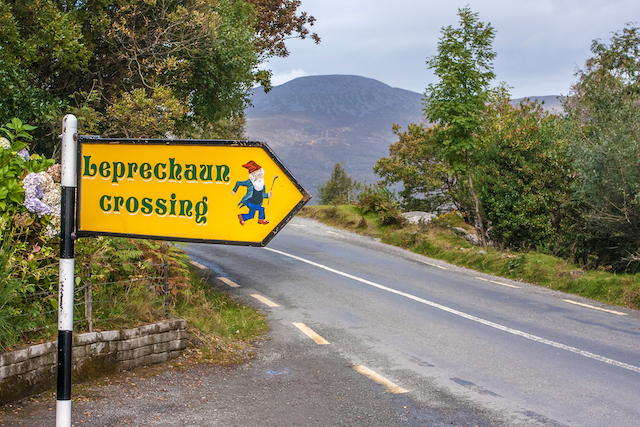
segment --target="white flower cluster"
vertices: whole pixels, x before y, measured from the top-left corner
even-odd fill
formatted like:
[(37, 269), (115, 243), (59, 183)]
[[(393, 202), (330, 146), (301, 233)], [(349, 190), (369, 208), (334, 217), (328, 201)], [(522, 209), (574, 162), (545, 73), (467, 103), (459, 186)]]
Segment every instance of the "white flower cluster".
[(0, 235), (4, 235), (5, 230), (8, 228), (9, 222), (9, 218), (0, 216)]
[(11, 148), (11, 146), (10, 142), (7, 138), (1, 137), (0, 138), (0, 148), (4, 150), (7, 150)]
[[(25, 193), (25, 200), (24, 204), (28, 211), (37, 214), (38, 216), (51, 215), (51, 222), (46, 228), (45, 233), (50, 238), (56, 236), (60, 227), (61, 219), (61, 194), (59, 184), (55, 182), (50, 173), (45, 171), (38, 173), (29, 173), (23, 180), (23, 186)], [(48, 169), (55, 175), (56, 170), (55, 165)]]

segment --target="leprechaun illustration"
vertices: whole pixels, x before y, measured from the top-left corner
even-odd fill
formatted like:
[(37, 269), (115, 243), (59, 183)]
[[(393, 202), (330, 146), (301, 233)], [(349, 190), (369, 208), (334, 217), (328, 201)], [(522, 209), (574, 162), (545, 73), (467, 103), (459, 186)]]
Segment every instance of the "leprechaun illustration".
[(247, 191), (237, 206), (242, 207), (247, 206), (250, 212), (238, 215), (239, 222), (242, 226), (246, 221), (255, 217), (255, 213), (258, 212), (258, 223), (265, 225), (269, 223), (265, 218), (265, 210), (262, 205), (264, 200), (272, 197), (272, 192), (268, 193), (266, 191), (264, 177), (264, 169), (252, 160), (241, 166), (248, 170), (249, 174), (249, 179), (244, 181), (237, 181), (232, 191), (233, 196), (240, 186), (247, 187)]

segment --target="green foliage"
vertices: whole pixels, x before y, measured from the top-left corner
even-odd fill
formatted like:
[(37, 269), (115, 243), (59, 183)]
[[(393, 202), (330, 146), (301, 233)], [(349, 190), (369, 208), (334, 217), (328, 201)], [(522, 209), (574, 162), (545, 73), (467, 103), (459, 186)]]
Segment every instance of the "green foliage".
[(322, 184), (318, 189), (318, 194), (321, 204), (329, 204), (333, 203), (340, 204), (348, 204), (354, 201), (356, 189), (360, 186), (353, 178), (346, 173), (343, 162), (339, 162), (335, 164), (329, 180)]
[(490, 236), (497, 244), (514, 248), (538, 248), (556, 240), (556, 236), (559, 232), (563, 209), (568, 200), (571, 181), (570, 168), (565, 145), (557, 136), (559, 118), (545, 113), (540, 105), (523, 101), (517, 106), (512, 106), (507, 93), (502, 93), (490, 106), (484, 118), (486, 140), (484, 149), (475, 156), (477, 167), (475, 174), (479, 195), (487, 219), (491, 224)]
[(479, 23), (477, 15), (466, 8), (459, 11), (460, 27), (444, 27), (437, 53), (427, 61), (441, 81), (429, 86), (425, 94), (425, 115), (435, 125), (429, 129), (412, 123), (405, 133), (393, 126), (399, 141), (390, 147), (390, 156), (379, 160), (374, 169), (388, 184), (402, 183), (402, 208), (432, 211), (443, 202), (467, 214), (466, 221), (477, 226), (483, 238), (485, 216), (492, 240), (504, 247), (537, 250), (561, 255), (590, 269), (607, 269), (618, 272), (640, 273), (640, 108), (640, 29), (630, 24), (623, 31), (614, 33), (609, 44), (594, 40), (590, 58), (564, 103), (566, 114), (562, 118), (544, 113), (539, 105), (527, 103), (512, 107), (505, 85), (490, 92), (488, 83), (494, 78), (491, 61), (495, 56), (491, 48), (494, 32), (492, 26)]
[(427, 62), (440, 80), (439, 83), (429, 85), (425, 93), (425, 115), (428, 120), (440, 125), (434, 136), (441, 147), (443, 157), (452, 171), (451, 175), (460, 174), (467, 178), (468, 188), (472, 199), (476, 222), (480, 230), (483, 247), (486, 243), (480, 202), (475, 189), (471, 161), (471, 156), (481, 148), (481, 140), (478, 136), (481, 123), (481, 113), (489, 96), (489, 86), (494, 77), (492, 61), (496, 55), (491, 48), (496, 31), (491, 25), (480, 22), (477, 15), (467, 7), (458, 11), (460, 19), (460, 27), (456, 28), (449, 26), (442, 29), (442, 36), (438, 44), (438, 54), (430, 58)]
[(438, 84), (430, 84), (425, 93), (425, 115), (428, 120), (441, 125), (435, 136), (440, 144), (443, 156), (455, 172), (465, 172), (468, 167), (468, 153), (479, 148), (480, 141), (476, 138), (481, 118), (479, 113), (483, 111), (489, 94), (489, 86), (494, 77), (492, 61), (496, 55), (491, 48), (495, 33), (494, 28), (489, 24), (485, 24), (479, 21), (478, 16), (467, 7), (458, 11), (461, 26), (457, 28), (450, 26), (442, 29), (442, 36), (438, 44), (438, 53), (428, 59), (427, 63), (439, 79)]
[(28, 118), (30, 122), (35, 123), (49, 122), (57, 116), (59, 110), (63, 108), (63, 103), (47, 90), (34, 84), (36, 78), (30, 70), (15, 66), (10, 59), (0, 59), (0, 120), (7, 120), (12, 117), (19, 117)]
[(363, 189), (358, 195), (358, 201), (357, 205), (361, 210), (363, 216), (369, 213), (374, 213), (378, 215), (378, 220), (381, 225), (390, 226), (401, 226), (405, 222), (404, 218), (400, 213), (398, 203), (394, 200), (394, 196), (392, 192), (388, 190), (385, 186), (379, 184), (375, 185), (365, 185)]
[(264, 0), (179, 0), (175, 1), (93, 0), (72, 3), (49, 0), (1, 0), (0, 5), (0, 39), (4, 42), (0, 51), (0, 120), (21, 117), (39, 126), (36, 132), (37, 151), (51, 154), (56, 151), (58, 130), (63, 114), (70, 112), (79, 118), (80, 133), (127, 137), (163, 137), (168, 133), (175, 136), (192, 137), (209, 128), (224, 128), (225, 135), (236, 135), (253, 86), (258, 83), (270, 89), (270, 71), (257, 69), (264, 59), (273, 55), (286, 56), (285, 40), (292, 37), (319, 39), (316, 34), (310, 34), (305, 25), (313, 25), (314, 18), (305, 13), (297, 14), (300, 1)]
[(235, 0), (222, 0), (217, 2), (215, 8), (219, 14), (219, 19), (216, 39), (211, 42), (210, 50), (201, 52), (193, 61), (193, 75), (186, 79), (183, 84), (178, 86), (183, 93), (188, 96), (193, 104), (194, 113), (205, 122), (213, 123), (221, 119), (235, 117), (243, 114), (243, 110), (248, 104), (248, 95), (257, 77), (254, 71), (258, 64), (259, 58), (254, 46), (255, 30), (255, 18), (252, 7), (243, 1)]
[(54, 162), (40, 155), (28, 155), (29, 142), (33, 139), (30, 133), (36, 128), (14, 117), (11, 122), (0, 128), (4, 136), (0, 136), (0, 214), (7, 221), (15, 214), (26, 211), (24, 204), (24, 191), (21, 182), (25, 175), (31, 172), (40, 172), (46, 170)]
[(189, 109), (179, 100), (175, 97), (172, 90), (165, 86), (156, 86), (152, 90), (140, 88), (136, 89), (129, 93), (125, 93), (107, 108), (105, 121), (110, 129), (104, 132), (104, 136), (120, 136), (128, 138), (150, 138), (164, 136), (176, 129), (176, 122), (182, 120)]
[(57, 317), (57, 297), (55, 293), (58, 286), (58, 254), (48, 245), (42, 243), (34, 228), (15, 227), (10, 224), (2, 232), (2, 245), (0, 257), (0, 351), (22, 340), (24, 331), (33, 330), (33, 338), (45, 335), (55, 330), (54, 324)]
[(432, 220), (432, 224), (438, 227), (447, 228), (459, 227), (463, 227), (464, 223), (463, 216), (456, 211), (452, 211), (444, 214), (440, 215)]
[(640, 29), (629, 25), (623, 31), (614, 33), (608, 45), (595, 40), (591, 48), (593, 55), (586, 63), (585, 69), (578, 72), (579, 79), (564, 104), (571, 126), (569, 137), (571, 141), (570, 152), (578, 178), (575, 183), (574, 224), (569, 244), (574, 248), (574, 255), (583, 262), (592, 266), (609, 266), (618, 271), (640, 272), (640, 191), (640, 127), (640, 108)]
[[(20, 331), (27, 330), (40, 330), (55, 320), (55, 312), (57, 301), (53, 293), (58, 285), (58, 276), (56, 252), (51, 248), (52, 237), (51, 233), (55, 212), (51, 215), (30, 212), (25, 204), (25, 191), (22, 180), (29, 174), (43, 172), (54, 162), (35, 154), (29, 156), (28, 149), (33, 138), (30, 133), (36, 128), (15, 118), (0, 129), (1, 133), (0, 142), (0, 236), (2, 240), (0, 259), (0, 348), (22, 338)], [(56, 193), (55, 184), (51, 180), (49, 190)]]
[(399, 126), (394, 124), (393, 130), (400, 140), (389, 147), (389, 157), (380, 158), (374, 167), (374, 172), (383, 178), (385, 185), (403, 183), (403, 188), (399, 193), (401, 200), (401, 208), (405, 210), (420, 210), (429, 212), (437, 210), (446, 204), (453, 203), (457, 192), (456, 179), (449, 175), (449, 168), (443, 159), (441, 146), (437, 144), (434, 138), (435, 128), (425, 129), (424, 125), (412, 123), (408, 126), (407, 131), (401, 132)]

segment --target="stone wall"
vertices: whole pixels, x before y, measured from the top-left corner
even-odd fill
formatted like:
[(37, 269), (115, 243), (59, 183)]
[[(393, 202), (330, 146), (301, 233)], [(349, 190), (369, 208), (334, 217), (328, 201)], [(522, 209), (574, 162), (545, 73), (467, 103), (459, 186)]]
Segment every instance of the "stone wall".
[[(161, 362), (178, 357), (187, 346), (188, 338), (185, 320), (169, 320), (132, 329), (74, 334), (73, 339), (73, 373), (74, 381), (94, 375), (129, 369)], [(0, 355), (0, 405), (55, 387), (57, 375), (57, 341), (32, 346)]]

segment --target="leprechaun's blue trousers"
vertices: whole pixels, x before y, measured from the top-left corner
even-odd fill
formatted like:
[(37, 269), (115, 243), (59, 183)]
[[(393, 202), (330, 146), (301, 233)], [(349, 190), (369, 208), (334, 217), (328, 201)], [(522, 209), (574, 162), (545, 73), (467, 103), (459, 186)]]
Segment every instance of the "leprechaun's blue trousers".
[(256, 211), (257, 211), (259, 215), (259, 219), (264, 220), (265, 218), (265, 212), (264, 208), (260, 205), (256, 205), (249, 202), (245, 205), (249, 208), (249, 213), (242, 214), (242, 217), (243, 221), (254, 218), (255, 216)]

